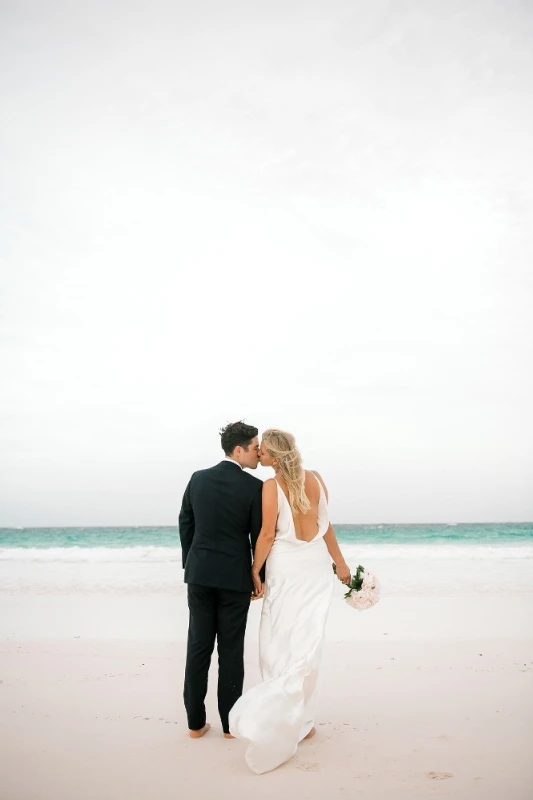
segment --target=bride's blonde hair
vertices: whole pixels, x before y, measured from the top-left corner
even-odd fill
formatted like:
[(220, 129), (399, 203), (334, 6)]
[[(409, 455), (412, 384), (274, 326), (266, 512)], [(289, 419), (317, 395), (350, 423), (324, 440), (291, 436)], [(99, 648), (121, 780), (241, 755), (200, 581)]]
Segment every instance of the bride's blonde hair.
[(305, 491), (305, 472), (302, 466), (302, 460), (293, 435), (278, 429), (267, 429), (262, 436), (262, 444), (271, 456), (278, 461), (280, 473), (287, 486), (290, 506), (293, 514), (305, 514), (312, 508)]

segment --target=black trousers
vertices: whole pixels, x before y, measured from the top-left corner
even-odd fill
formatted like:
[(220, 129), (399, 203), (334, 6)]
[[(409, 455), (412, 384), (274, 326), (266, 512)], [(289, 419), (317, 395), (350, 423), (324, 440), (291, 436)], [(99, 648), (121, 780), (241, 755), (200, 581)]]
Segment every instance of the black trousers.
[(188, 583), (189, 626), (184, 688), (184, 699), (189, 729), (199, 731), (206, 723), (205, 699), (207, 691), (208, 673), (215, 642), (217, 638), (219, 670), (218, 685), (218, 707), (224, 733), (229, 733), (228, 713), (242, 693), (244, 676), (244, 638), (251, 593), (220, 589)]

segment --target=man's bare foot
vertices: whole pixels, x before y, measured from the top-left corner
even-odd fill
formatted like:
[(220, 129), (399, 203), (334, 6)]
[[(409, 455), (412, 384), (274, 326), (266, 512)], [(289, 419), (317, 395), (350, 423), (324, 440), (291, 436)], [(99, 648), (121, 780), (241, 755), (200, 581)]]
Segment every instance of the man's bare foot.
[(229, 733), (224, 733), (224, 738), (229, 739), (235, 739), (235, 737)]
[(311, 739), (316, 733), (316, 729), (314, 726), (304, 738), (304, 740)]
[(209, 723), (206, 723), (201, 729), (197, 730), (189, 730), (189, 737), (195, 739), (203, 737), (208, 731), (211, 727)]

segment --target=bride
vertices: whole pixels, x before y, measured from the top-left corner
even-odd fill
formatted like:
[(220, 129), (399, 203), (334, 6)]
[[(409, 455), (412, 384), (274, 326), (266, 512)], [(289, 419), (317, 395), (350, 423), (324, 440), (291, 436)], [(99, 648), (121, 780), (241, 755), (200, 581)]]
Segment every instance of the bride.
[(303, 469), (293, 435), (276, 429), (268, 429), (263, 435), (260, 449), (261, 465), (274, 467), (275, 477), (264, 482), (263, 489), (263, 512), (262, 526), (255, 550), (252, 574), (257, 594), (262, 592), (260, 572), (266, 560), (266, 578), (260, 628), (260, 666), (263, 682), (246, 692), (233, 707), (229, 716), (230, 731), (234, 736), (249, 741), (246, 760), (250, 768), (258, 774), (270, 771), (291, 758), (296, 752), (299, 742), (315, 734), (314, 722), (317, 699), (317, 682), (326, 622), (333, 591), (334, 580), (331, 561), (335, 562), (337, 578), (344, 583), (350, 583), (350, 571), (344, 560), (328, 517), (326, 486), (318, 473)]

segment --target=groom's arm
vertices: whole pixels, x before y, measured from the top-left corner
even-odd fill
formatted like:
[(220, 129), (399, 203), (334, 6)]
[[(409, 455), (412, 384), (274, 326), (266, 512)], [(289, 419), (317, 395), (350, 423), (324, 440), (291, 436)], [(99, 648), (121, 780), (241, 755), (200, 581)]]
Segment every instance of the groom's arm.
[[(257, 491), (254, 495), (251, 508), (250, 531), (250, 535), (252, 551), (252, 556), (254, 555), (257, 542), (262, 526), (262, 484), (260, 484)], [(263, 583), (265, 582), (265, 570), (264, 565), (260, 572), (260, 578)]]
[(184, 569), (187, 557), (193, 539), (195, 530), (194, 514), (190, 496), (192, 477), (187, 486), (183, 497), (182, 504), (179, 516), (179, 532), (182, 551), (182, 563)]

